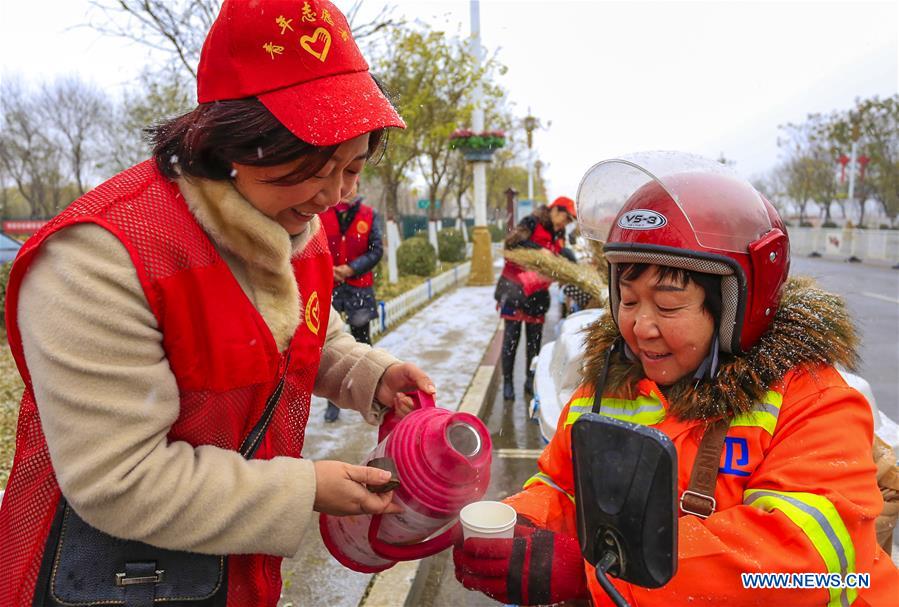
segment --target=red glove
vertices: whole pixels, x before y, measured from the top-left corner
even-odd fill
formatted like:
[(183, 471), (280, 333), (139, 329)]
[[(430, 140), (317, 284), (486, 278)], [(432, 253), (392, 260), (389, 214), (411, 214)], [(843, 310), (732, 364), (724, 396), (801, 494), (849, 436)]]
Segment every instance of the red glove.
[(455, 576), (466, 589), (479, 591), (501, 602), (522, 605), (542, 605), (589, 597), (583, 560), (577, 538), (519, 524), (515, 528), (515, 537), (511, 539), (471, 538), (454, 547)]

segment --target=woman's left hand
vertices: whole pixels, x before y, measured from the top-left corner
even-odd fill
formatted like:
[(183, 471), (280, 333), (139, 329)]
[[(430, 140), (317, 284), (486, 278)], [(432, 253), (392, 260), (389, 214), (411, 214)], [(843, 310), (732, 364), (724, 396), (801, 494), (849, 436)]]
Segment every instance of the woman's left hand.
[(354, 276), (355, 272), (352, 267), (346, 264), (342, 264), (334, 267), (334, 271), (335, 277), (339, 277), (341, 281), (345, 280), (347, 278)]
[(388, 367), (382, 375), (375, 393), (375, 399), (379, 402), (394, 409), (399, 417), (403, 417), (412, 410), (414, 403), (411, 398), (403, 393), (409, 391), (420, 390), (436, 396), (436, 389), (427, 374), (414, 364), (410, 363), (399, 363)]

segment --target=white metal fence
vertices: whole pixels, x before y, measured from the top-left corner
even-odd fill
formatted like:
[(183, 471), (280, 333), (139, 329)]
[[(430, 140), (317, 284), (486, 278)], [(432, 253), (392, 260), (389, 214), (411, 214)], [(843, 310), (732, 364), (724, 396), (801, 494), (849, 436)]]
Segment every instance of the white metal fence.
[(808, 255), (814, 252), (823, 255), (840, 256), (846, 258), (854, 256), (863, 260), (880, 260), (892, 263), (899, 262), (899, 230), (871, 229), (815, 228), (788, 227), (792, 255)]
[(470, 273), (470, 260), (456, 267), (433, 278), (429, 278), (422, 284), (388, 301), (378, 301), (378, 317), (370, 322), (370, 332), (373, 337), (385, 331), (391, 326), (403, 319), (416, 309), (440, 293), (466, 280)]

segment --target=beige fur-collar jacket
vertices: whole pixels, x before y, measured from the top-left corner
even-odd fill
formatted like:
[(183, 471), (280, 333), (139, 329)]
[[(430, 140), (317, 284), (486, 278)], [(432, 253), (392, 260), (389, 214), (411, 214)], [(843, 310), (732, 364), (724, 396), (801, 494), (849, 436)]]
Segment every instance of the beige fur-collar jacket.
[[(49, 237), (29, 269), (20, 292), (18, 321), (43, 429), (57, 479), (64, 496), (83, 520), (111, 535), (168, 548), (214, 554), (258, 553), (287, 556), (295, 554), (310, 520), (315, 493), (313, 462), (281, 456), (267, 461), (245, 461), (238, 453), (207, 446), (196, 448), (182, 442), (168, 442), (166, 435), (179, 413), (179, 392), (162, 346), (162, 336), (126, 250), (115, 236), (95, 224), (78, 224)], [(256, 210), (227, 182), (179, 179), (178, 185), (188, 205), (271, 330), (280, 348), (285, 348), (299, 321), (298, 291), (290, 260), (321, 226), (316, 217), (304, 232), (292, 238), (276, 223)], [(355, 343), (332, 308), (314, 392), (346, 408), (356, 409), (371, 423), (377, 423), (377, 412), (372, 404), (377, 384), (386, 367), (399, 361), (383, 351)]]

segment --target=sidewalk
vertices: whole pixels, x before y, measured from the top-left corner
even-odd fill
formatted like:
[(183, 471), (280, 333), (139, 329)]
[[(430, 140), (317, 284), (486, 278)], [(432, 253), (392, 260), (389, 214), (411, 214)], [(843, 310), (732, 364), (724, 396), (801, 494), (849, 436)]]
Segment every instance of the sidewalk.
[[(498, 326), (498, 319), (493, 298), (493, 286), (482, 287), (461, 287), (438, 299), (404, 322), (378, 342), (377, 347), (384, 348), (399, 358), (417, 364), (429, 374), (438, 390), (437, 405), (455, 410), (461, 401)], [(279, 606), (284, 607), (331, 606), (358, 607), (373, 576), (349, 571), (333, 559), (323, 545), (317, 527), (317, 514), (313, 514), (314, 519), (297, 559), (285, 559), (282, 565), (284, 588)], [(325, 424), (322, 418), (326, 402), (314, 397), (307, 429), (303, 456), (312, 460), (333, 459), (360, 464), (376, 443), (376, 428), (366, 425), (354, 411), (344, 411), (336, 424)]]

